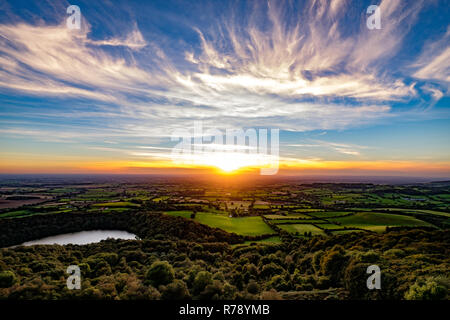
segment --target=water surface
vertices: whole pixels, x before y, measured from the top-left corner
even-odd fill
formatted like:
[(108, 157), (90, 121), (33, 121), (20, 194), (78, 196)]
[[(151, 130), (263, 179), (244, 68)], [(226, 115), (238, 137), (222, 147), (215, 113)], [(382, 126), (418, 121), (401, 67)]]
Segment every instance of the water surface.
[(62, 234), (54, 236), (46, 237), (41, 239), (29, 241), (20, 244), (25, 246), (41, 244), (60, 244), (58, 245), (75, 244), (82, 245), (86, 244), (99, 242), (108, 238), (121, 239), (135, 239), (135, 235), (126, 231), (116, 230), (93, 230), (89, 231), (83, 231), (79, 232)]

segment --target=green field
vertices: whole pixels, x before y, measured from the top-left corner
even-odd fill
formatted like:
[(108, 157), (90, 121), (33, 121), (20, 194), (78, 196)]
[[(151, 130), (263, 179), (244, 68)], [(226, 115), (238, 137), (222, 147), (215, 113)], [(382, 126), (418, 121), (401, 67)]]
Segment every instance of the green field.
[(309, 219), (313, 218), (309, 215), (300, 213), (295, 212), (297, 213), (289, 213), (288, 217), (291, 218), (297, 218), (305, 219)]
[(344, 216), (350, 213), (349, 211), (326, 211), (321, 212), (314, 212), (308, 213), (312, 216), (319, 218), (335, 217), (340, 216)]
[(284, 225), (279, 225), (280, 228), (288, 232), (293, 233), (299, 232), (302, 236), (305, 232), (311, 232), (312, 235), (325, 235), (325, 233), (320, 229), (310, 224), (288, 224)]
[(409, 209), (389, 208), (385, 208), (383, 209), (379, 209), (382, 210), (399, 211), (400, 212), (416, 214), (428, 214), (437, 215), (441, 216), (450, 217), (450, 213), (446, 212), (442, 212), (433, 210), (417, 209)]
[[(124, 212), (130, 210), (130, 207), (109, 207), (106, 209), (102, 210), (102, 212)], [(89, 209), (86, 210), (89, 212), (98, 212), (98, 208), (94, 208), (96, 207)]]
[(270, 207), (269, 205), (261, 204), (262, 205), (255, 204), (254, 207), (254, 209), (269, 209)]
[(302, 219), (311, 219), (311, 217), (303, 214), (299, 214), (295, 213), (297, 214), (290, 214), (286, 216), (273, 214), (271, 214), (265, 215), (263, 216), (269, 219), (285, 219), (289, 218)]
[(139, 207), (139, 205), (134, 203), (128, 202), (122, 201), (124, 202), (113, 202), (101, 203), (93, 204), (92, 207), (130, 207)]
[(157, 202), (163, 201), (169, 199), (169, 196), (160, 196), (162, 197), (153, 198), (152, 201)]
[(343, 230), (338, 230), (330, 232), (334, 235), (337, 235), (350, 233), (357, 232), (365, 232), (362, 230), (349, 230), (341, 229)]
[(405, 226), (415, 227), (426, 226), (433, 226), (426, 222), (417, 219), (412, 217), (393, 214), (384, 213), (368, 212), (358, 212), (351, 216), (344, 217), (331, 219), (331, 221), (335, 223), (339, 223), (343, 226), (360, 228), (373, 231), (380, 232), (385, 231), (386, 227)]
[(323, 220), (319, 219), (310, 219), (306, 220), (300, 219), (299, 218), (297, 222), (296, 220), (298, 219), (276, 219), (277, 220), (273, 220), (270, 222), (277, 224), (291, 223), (294, 224), (303, 224), (320, 223), (327, 223)]
[(185, 218), (190, 218), (192, 211), (186, 210), (182, 210), (178, 211), (172, 211), (166, 212), (164, 213), (173, 216), (177, 216)]
[(274, 236), (265, 239), (254, 241), (245, 241), (244, 244), (249, 245), (253, 243), (260, 244), (281, 244), (282, 242), (280, 237), (278, 236)]
[[(254, 235), (271, 234), (275, 233), (267, 224), (263, 222), (262, 218), (258, 216), (234, 218), (231, 218), (225, 215), (221, 215), (217, 214), (202, 212), (198, 212), (194, 220), (200, 223), (205, 224), (211, 227), (214, 227), (222, 229), (228, 232), (233, 232), (240, 235), (248, 235), (252, 236)], [(192, 211), (170, 211), (165, 214), (176, 216), (180, 216), (186, 218), (190, 218)]]
[(15, 217), (23, 216), (32, 214), (32, 212), (28, 210), (19, 210), (15, 211), (11, 211), (6, 213), (0, 214), (0, 218)]
[(324, 223), (319, 225), (321, 226), (319, 227), (326, 229), (342, 229), (345, 227), (341, 225), (338, 225), (330, 223)]
[(12, 211), (1, 214), (0, 213), (0, 218), (16, 218), (28, 216), (37, 215), (55, 214), (69, 212), (73, 210), (71, 209), (63, 209), (51, 211), (37, 212), (28, 210), (24, 209), (26, 210), (20, 210)]
[(324, 209), (315, 209), (311, 208), (309, 209), (295, 209), (294, 212), (302, 212), (306, 213), (315, 212), (324, 211)]

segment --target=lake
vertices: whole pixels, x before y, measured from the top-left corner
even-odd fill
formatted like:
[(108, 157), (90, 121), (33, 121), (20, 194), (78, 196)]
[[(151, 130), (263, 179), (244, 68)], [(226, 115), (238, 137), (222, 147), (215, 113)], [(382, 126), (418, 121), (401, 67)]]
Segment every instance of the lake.
[(41, 239), (29, 241), (20, 244), (25, 246), (43, 244), (60, 244), (58, 245), (75, 244), (82, 245), (86, 244), (99, 242), (108, 238), (121, 239), (127, 240), (130, 239), (134, 240), (136, 236), (133, 234), (126, 231), (116, 230), (93, 230), (89, 231), (86, 231), (71, 233), (62, 234), (54, 236), (46, 237)]

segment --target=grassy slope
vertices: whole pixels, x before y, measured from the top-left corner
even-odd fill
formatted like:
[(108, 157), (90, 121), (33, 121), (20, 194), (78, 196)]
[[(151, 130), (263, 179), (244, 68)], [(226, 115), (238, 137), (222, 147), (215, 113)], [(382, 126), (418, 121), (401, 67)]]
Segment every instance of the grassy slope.
[(387, 226), (433, 226), (426, 222), (416, 219), (412, 217), (392, 214), (383, 213), (367, 212), (359, 212), (354, 215), (340, 218), (330, 219), (334, 222), (340, 222), (342, 226), (362, 228), (365, 229), (378, 232), (383, 232)]
[(290, 224), (286, 225), (279, 225), (279, 227), (291, 233), (293, 233), (298, 232), (302, 234), (305, 232), (311, 232), (313, 236), (314, 235), (324, 235), (324, 232), (318, 228), (312, 225), (308, 224)]
[[(195, 217), (195, 221), (205, 224), (211, 227), (216, 227), (224, 230), (228, 232), (233, 232), (240, 235), (252, 235), (273, 234), (274, 232), (269, 226), (265, 224), (259, 216), (236, 218), (231, 218), (227, 216), (223, 215), (214, 214), (203, 212), (198, 212)], [(165, 213), (170, 215), (179, 216), (186, 218), (190, 218), (192, 211), (171, 211)]]

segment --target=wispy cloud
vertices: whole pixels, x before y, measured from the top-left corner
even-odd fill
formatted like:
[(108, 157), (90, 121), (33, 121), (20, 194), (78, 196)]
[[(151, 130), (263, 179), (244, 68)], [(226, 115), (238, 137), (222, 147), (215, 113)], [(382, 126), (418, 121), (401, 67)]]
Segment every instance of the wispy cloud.
[[(76, 112), (68, 108), (47, 111), (49, 116), (72, 117), (95, 117), (91, 110), (102, 103), (102, 129), (112, 133), (103, 136), (169, 137), (176, 128), (192, 126), (195, 119), (203, 120), (205, 127), (274, 127), (294, 131), (343, 129), (372, 123), (395, 115), (391, 103), (407, 100), (417, 94), (414, 83), (406, 83), (402, 77), (386, 72), (385, 64), (395, 55), (424, 2), (382, 1), (380, 6), (384, 22), (382, 30), (369, 31), (365, 25), (365, 11), (350, 29), (345, 18), (351, 6), (349, 1), (326, 1), (312, 0), (304, 4), (304, 11), (292, 13), (291, 3), (270, 1), (251, 3), (254, 7), (243, 20), (227, 13), (217, 19), (217, 26), (192, 26), (198, 37), (198, 43), (187, 43), (179, 58), (170, 56), (159, 43), (146, 39), (136, 23), (127, 35), (92, 40), (88, 22), (81, 31), (68, 30), (63, 22), (57, 25), (17, 23), (0, 24), (0, 90), (8, 92), (46, 97), (82, 98), (92, 102), (90, 106)], [(444, 71), (435, 72), (439, 66), (445, 65), (446, 50), (431, 59), (425, 52), (417, 64), (420, 68), (415, 74), (417, 78), (436, 77), (449, 80)], [(439, 97), (439, 89), (429, 87), (434, 97)], [(444, 41), (434, 46), (442, 48)]]
[(99, 40), (95, 41), (95, 40), (86, 39), (87, 43), (95, 45), (114, 46), (122, 46), (130, 48), (134, 50), (139, 50), (147, 46), (148, 44), (143, 37), (139, 29), (138, 29), (136, 25), (132, 32), (131, 32), (124, 38), (113, 38), (105, 40)]
[[(271, 26), (264, 31), (256, 22), (256, 17), (248, 19), (249, 23), (243, 27), (238, 28), (238, 23), (224, 21), (225, 31), (212, 35), (208, 41), (206, 33), (197, 29), (201, 42), (201, 49), (200, 53), (186, 52), (187, 60), (198, 66), (198, 71), (185, 76), (182, 80), (198, 91), (208, 89), (217, 93), (234, 91), (235, 92), (245, 91), (249, 94), (268, 94), (291, 98), (307, 96), (320, 96), (366, 98), (374, 100), (396, 100), (413, 93), (413, 88), (404, 84), (400, 79), (390, 79), (377, 73), (377, 69), (369, 68), (372, 63), (395, 53), (404, 33), (400, 25), (403, 20), (410, 18), (421, 2), (409, 7), (398, 2), (382, 2), (383, 13), (391, 23), (382, 31), (369, 34), (365, 25), (361, 25), (359, 33), (343, 35), (345, 25), (340, 18), (344, 16), (349, 5), (345, 2), (311, 1), (309, 8), (303, 16), (298, 17), (298, 21), (293, 25), (289, 25), (289, 6), (284, 7), (274, 2), (268, 2), (267, 15)], [(394, 17), (401, 12), (400, 18)], [(223, 48), (229, 48), (224, 53)]]
[(412, 76), (423, 79), (432, 79), (439, 80), (447, 84), (447, 91), (450, 80), (450, 27), (448, 27), (446, 33), (438, 40), (426, 44), (425, 48), (412, 67), (417, 69)]
[(116, 39), (111, 39), (103, 41), (90, 41), (87, 36), (89, 29), (77, 30), (70, 30), (63, 24), (55, 26), (36, 26), (22, 23), (14, 25), (0, 25), (0, 63), (2, 67), (0, 71), (0, 87), (35, 95), (50, 95), (80, 97), (104, 101), (117, 102), (118, 93), (137, 91), (152, 84), (156, 79), (135, 65), (129, 63), (123, 58), (115, 58), (99, 48), (94, 48), (89, 45), (116, 45), (136, 47), (143, 44), (143, 40), (139, 38), (140, 33), (135, 30), (126, 40)]
[(334, 151), (341, 154), (353, 156), (361, 156), (361, 150), (369, 148), (367, 146), (355, 145), (356, 144), (341, 143), (310, 139), (309, 143), (291, 144), (287, 144), (286, 147), (303, 148), (326, 148)]

